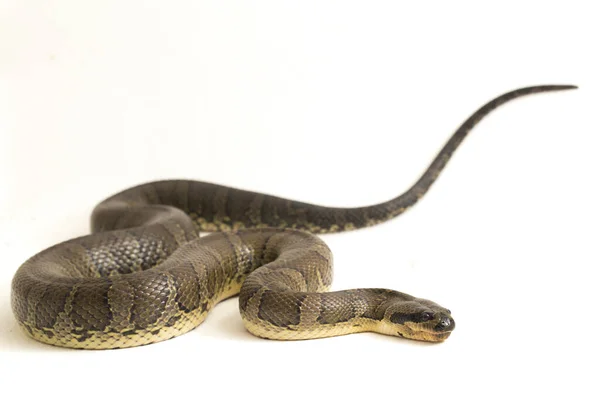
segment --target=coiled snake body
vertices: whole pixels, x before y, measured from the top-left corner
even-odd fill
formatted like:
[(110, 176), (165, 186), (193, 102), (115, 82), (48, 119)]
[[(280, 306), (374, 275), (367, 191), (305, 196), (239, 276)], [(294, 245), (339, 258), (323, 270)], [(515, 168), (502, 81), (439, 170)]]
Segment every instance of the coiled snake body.
[[(452, 136), (422, 176), (408, 191), (389, 201), (373, 206), (353, 208), (331, 208), (195, 181), (163, 181), (144, 184), (119, 193), (98, 204), (92, 215), (92, 234), (55, 245), (30, 258), (18, 270), (12, 282), (12, 308), (17, 321), (27, 334), (39, 341), (60, 346), (90, 349), (123, 348), (161, 341), (187, 332), (202, 322), (211, 308), (221, 300), (239, 294), (239, 308), (246, 328), (255, 335), (266, 338), (288, 340), (316, 338), (368, 331), (426, 341), (442, 341), (449, 336), (455, 325), (449, 310), (429, 301), (388, 289), (359, 289), (327, 292), (332, 282), (332, 256), (324, 242), (313, 234), (359, 229), (394, 218), (416, 203), (427, 191), (463, 139), (476, 123), (496, 107), (514, 98), (532, 93), (575, 88), (555, 85), (524, 88), (500, 96), (476, 111)], [(199, 239), (198, 231), (223, 231)]]

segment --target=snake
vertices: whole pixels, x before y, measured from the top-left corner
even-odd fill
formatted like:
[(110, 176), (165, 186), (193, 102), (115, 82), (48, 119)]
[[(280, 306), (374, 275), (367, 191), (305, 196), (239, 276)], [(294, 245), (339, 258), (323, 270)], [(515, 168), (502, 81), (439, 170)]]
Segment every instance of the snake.
[(19, 267), (12, 280), (11, 303), (15, 318), (24, 333), (39, 342), (64, 347), (86, 349), (108, 349), (132, 347), (166, 340), (190, 331), (203, 322), (212, 308), (222, 300), (238, 295), (241, 318), (247, 331), (258, 337), (279, 340), (298, 340), (328, 337), (367, 331), (428, 342), (443, 342), (456, 327), (451, 311), (432, 301), (389, 289), (372, 288), (329, 291), (332, 283), (332, 252), (318, 234), (360, 229), (393, 219), (418, 202), (431, 186), (465, 137), (480, 120), (501, 105), (513, 99), (533, 93), (573, 89), (572, 85), (545, 85), (517, 89), (495, 98), (477, 110), (457, 129), (413, 186), (392, 200), (369, 206), (346, 208), (327, 207), (205, 182), (186, 180), (170, 180), (150, 182), (127, 189), (104, 200), (94, 208), (91, 218), (91, 234), (59, 243), (36, 254)]

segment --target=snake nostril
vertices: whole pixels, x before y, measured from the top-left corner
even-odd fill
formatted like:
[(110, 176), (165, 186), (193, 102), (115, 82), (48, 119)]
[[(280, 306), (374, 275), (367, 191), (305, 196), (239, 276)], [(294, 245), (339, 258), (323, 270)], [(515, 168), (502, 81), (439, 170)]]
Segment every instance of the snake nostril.
[(455, 322), (452, 318), (447, 316), (443, 316), (438, 323), (434, 328), (435, 331), (449, 331), (453, 330), (455, 326)]

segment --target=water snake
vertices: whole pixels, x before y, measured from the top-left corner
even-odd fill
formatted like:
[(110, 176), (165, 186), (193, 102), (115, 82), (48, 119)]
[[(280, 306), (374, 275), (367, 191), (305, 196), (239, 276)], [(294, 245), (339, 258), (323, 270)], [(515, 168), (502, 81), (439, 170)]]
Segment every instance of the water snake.
[[(125, 190), (101, 202), (93, 211), (91, 220), (92, 234), (63, 242), (38, 253), (23, 264), (13, 278), (11, 300), (13, 312), (19, 324), (28, 335), (39, 341), (59, 346), (90, 349), (124, 348), (161, 341), (187, 332), (202, 322), (211, 308), (221, 300), (239, 294), (239, 307), (246, 329), (260, 337), (285, 340), (318, 338), (367, 331), (413, 339), (438, 342), (446, 339), (456, 326), (450, 311), (433, 302), (389, 289), (357, 289), (328, 292), (332, 279), (332, 256), (326, 244), (314, 234), (358, 229), (394, 218), (416, 203), (425, 194), (469, 131), (490, 111), (512, 99), (532, 93), (571, 89), (575, 86), (549, 85), (518, 89), (500, 96), (481, 107), (459, 127), (415, 184), (398, 197), (376, 205), (352, 208), (325, 207), (203, 182), (178, 180), (151, 182)], [(199, 238), (198, 232), (215, 231), (210, 235)]]

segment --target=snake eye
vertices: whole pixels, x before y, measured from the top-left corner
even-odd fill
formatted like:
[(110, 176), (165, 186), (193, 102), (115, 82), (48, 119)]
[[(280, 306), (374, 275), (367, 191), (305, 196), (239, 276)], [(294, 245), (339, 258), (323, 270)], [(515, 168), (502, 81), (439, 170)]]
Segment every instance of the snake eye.
[(426, 322), (431, 320), (434, 318), (434, 314), (430, 312), (424, 312), (419, 315), (420, 322)]

